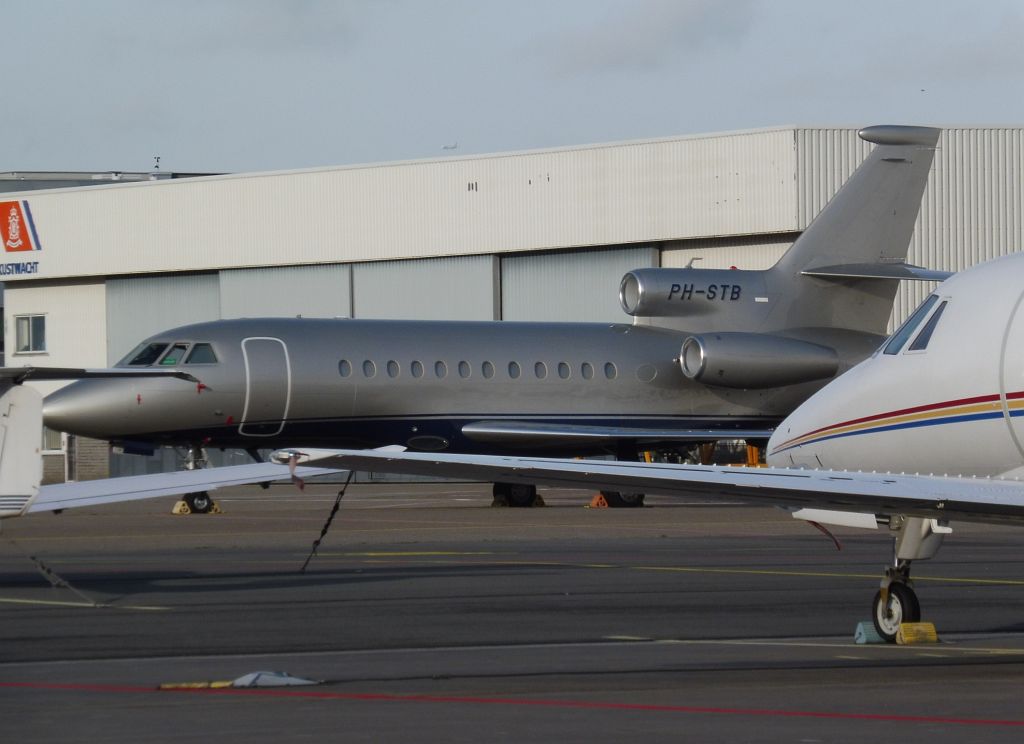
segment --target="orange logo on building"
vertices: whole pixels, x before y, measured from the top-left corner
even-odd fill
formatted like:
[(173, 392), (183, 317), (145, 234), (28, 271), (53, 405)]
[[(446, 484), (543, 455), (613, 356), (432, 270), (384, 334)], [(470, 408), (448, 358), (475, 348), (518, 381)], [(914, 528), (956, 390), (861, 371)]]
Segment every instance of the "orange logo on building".
[(6, 252), (11, 252), (40, 250), (40, 245), (27, 200), (15, 201), (0, 202), (0, 235)]

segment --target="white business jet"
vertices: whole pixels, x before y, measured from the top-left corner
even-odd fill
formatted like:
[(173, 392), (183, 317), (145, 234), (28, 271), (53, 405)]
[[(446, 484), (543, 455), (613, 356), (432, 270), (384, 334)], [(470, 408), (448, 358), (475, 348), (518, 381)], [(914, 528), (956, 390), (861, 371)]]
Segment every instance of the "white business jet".
[(675, 496), (710, 495), (785, 506), (799, 518), (821, 523), (874, 528), (885, 526), (895, 537), (895, 552), (874, 602), (874, 622), (881, 636), (893, 641), (901, 623), (920, 620), (920, 607), (910, 580), (911, 561), (932, 558), (954, 520), (1000, 523), (1024, 523), (1024, 429), (1024, 253), (978, 265), (943, 282), (875, 354), (818, 392), (783, 421), (770, 439), (765, 469), (514, 457), (332, 450), (280, 450), (272, 459), (363, 470), (462, 477), (487, 481), (534, 483), (560, 487), (584, 487)]

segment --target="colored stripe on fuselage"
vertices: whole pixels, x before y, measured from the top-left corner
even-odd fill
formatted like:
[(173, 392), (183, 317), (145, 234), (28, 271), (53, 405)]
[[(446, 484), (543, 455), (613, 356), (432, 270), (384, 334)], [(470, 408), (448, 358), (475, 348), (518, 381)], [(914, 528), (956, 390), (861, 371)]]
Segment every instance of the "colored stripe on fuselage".
[[(773, 450), (774, 454), (799, 446), (855, 435), (1002, 418), (1004, 414), (1002, 397), (998, 395), (985, 395), (911, 407), (850, 420), (817, 429), (786, 441)], [(1011, 393), (1006, 396), (1007, 406), (1011, 417), (1024, 415), (1024, 391)]]

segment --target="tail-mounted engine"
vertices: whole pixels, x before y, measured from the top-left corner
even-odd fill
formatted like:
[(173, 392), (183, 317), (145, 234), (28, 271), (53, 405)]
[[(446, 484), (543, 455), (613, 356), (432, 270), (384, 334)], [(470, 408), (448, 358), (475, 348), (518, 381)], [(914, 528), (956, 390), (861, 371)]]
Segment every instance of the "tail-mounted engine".
[(619, 292), (620, 304), (627, 314), (637, 317), (667, 317), (698, 316), (705, 318), (715, 313), (732, 312), (739, 308), (762, 307), (766, 312), (768, 303), (764, 271), (702, 269), (692, 268), (673, 269), (647, 268), (630, 271), (622, 279)]
[(693, 335), (686, 338), (681, 347), (679, 362), (685, 376), (707, 385), (740, 389), (757, 389), (785, 386), (829, 378), (837, 374), (839, 362), (835, 349), (817, 344), (790, 338), (764, 334), (727, 332)]

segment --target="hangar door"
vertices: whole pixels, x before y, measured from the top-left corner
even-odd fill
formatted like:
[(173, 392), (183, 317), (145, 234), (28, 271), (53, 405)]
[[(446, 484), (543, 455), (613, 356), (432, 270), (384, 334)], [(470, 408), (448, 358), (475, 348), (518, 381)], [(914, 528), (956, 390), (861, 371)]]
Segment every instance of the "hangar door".
[(107, 328), (108, 332), (107, 360), (110, 365), (116, 363), (144, 339), (156, 333), (190, 323), (217, 320), (220, 316), (219, 281), (215, 273), (110, 279), (106, 281)]
[(501, 257), (501, 316), (503, 320), (528, 321), (633, 322), (619, 306), (618, 291), (622, 276), (632, 269), (658, 266), (658, 251), (653, 247), (588, 250)]

